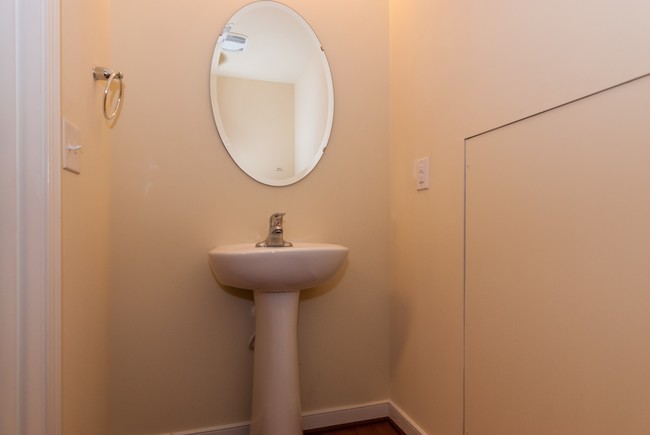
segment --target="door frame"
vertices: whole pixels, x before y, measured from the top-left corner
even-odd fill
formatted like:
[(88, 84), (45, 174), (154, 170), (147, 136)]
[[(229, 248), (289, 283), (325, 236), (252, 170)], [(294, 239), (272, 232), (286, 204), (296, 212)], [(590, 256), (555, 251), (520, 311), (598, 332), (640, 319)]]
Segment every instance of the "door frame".
[(60, 133), (60, 0), (0, 0), (0, 58), (5, 68), (0, 83), (3, 102), (0, 114), (0, 249), (0, 433), (59, 435), (61, 422), (61, 301)]

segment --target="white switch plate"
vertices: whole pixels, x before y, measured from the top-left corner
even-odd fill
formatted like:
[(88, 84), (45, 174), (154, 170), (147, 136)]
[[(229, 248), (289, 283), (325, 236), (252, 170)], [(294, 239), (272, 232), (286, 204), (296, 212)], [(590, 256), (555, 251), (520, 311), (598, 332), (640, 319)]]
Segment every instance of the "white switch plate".
[(418, 191), (425, 190), (429, 189), (429, 157), (426, 157), (415, 160), (416, 182), (416, 188)]
[(63, 168), (80, 175), (81, 165), (81, 154), (80, 133), (78, 128), (65, 119), (63, 119), (63, 127), (62, 154)]

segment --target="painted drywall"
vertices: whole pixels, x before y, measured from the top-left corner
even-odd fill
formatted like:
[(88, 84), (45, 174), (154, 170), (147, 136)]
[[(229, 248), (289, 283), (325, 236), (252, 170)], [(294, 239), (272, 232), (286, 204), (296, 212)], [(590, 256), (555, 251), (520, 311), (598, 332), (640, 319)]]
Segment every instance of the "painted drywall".
[(647, 120), (650, 109), (650, 77), (641, 79), (467, 141), (466, 285), (465, 432), (479, 435), (516, 434), (525, 432), (580, 435), (603, 434), (643, 434), (650, 428), (650, 347), (638, 344), (650, 342), (649, 292), (650, 270), (644, 266), (650, 255), (650, 203), (638, 199), (647, 197), (650, 177), (647, 167), (650, 156), (650, 127)]
[(217, 91), (217, 97), (213, 98), (219, 106), (219, 112), (224, 128), (220, 135), (223, 142), (226, 133), (229, 143), (231, 157), (239, 163), (246, 172), (254, 174), (268, 180), (286, 179), (295, 176), (295, 141), (294, 126), (295, 122), (294, 85), (290, 84), (224, 76), (220, 77), (212, 76), (213, 84)]
[[(217, 287), (208, 271), (205, 251), (214, 245), (263, 238), (269, 212), (287, 210), (287, 239), (340, 242), (353, 248), (347, 270), (337, 285), (305, 296), (300, 313), (304, 409), (319, 409), (387, 396), (387, 270), (390, 264), (395, 291), (391, 292), (391, 398), (431, 434), (460, 433), (462, 424), (462, 362), (463, 138), (489, 128), (650, 70), (641, 45), (648, 38), (646, 2), (597, 1), (516, 3), (508, 2), (397, 0), (390, 2), (391, 64), (390, 216), (386, 200), (388, 164), (386, 98), (388, 60), (385, 5), (377, 2), (290, 2), (310, 21), (321, 38), (333, 69), (337, 103), (332, 143), (315, 173), (296, 186), (278, 189), (264, 187), (247, 178), (230, 161), (212, 125), (207, 94), (209, 61), (219, 27), (244, 1), (203, 2), (114, 2), (111, 63), (128, 74), (124, 111), (114, 130), (111, 222), (115, 232), (112, 261), (114, 285), (111, 374), (114, 387), (111, 396), (113, 425), (129, 431), (168, 430), (246, 420), (249, 405), (251, 356), (246, 346), (253, 327), (246, 294), (230, 294)], [(64, 255), (64, 417), (85, 409), (80, 399), (102, 401), (91, 385), (104, 388), (101, 369), (85, 360), (92, 357), (101, 366), (101, 354), (83, 352), (92, 335), (101, 318), (93, 314), (97, 301), (88, 300), (86, 285), (71, 286), (73, 260), (98, 255), (89, 238), (71, 257), (76, 235)], [(87, 85), (81, 68), (65, 66), (75, 58), (74, 50), (93, 51), (88, 62), (100, 62), (102, 43), (86, 49), (90, 33), (72, 30), (90, 19), (79, 12), (67, 19), (64, 1), (64, 114), (97, 113), (98, 101), (78, 106), (71, 100), (78, 92), (97, 97), (95, 84)], [(64, 173), (64, 237), (81, 223), (88, 224), (98, 194), (79, 196), (82, 186)], [(414, 192), (413, 158), (431, 155), (432, 189), (426, 192)], [(66, 216), (66, 196), (76, 198), (77, 222)], [(76, 380), (70, 376), (73, 363), (94, 373)], [(386, 259), (388, 234), (392, 238), (390, 262)]]
[(102, 116), (103, 84), (94, 83), (91, 73), (93, 64), (109, 65), (109, 1), (62, 0), (61, 5), (62, 26), (61, 45), (61, 115), (79, 129), (82, 149), (80, 176), (64, 170), (61, 175), (62, 247), (62, 433), (69, 435), (92, 433), (97, 435), (108, 434), (108, 353), (109, 349), (108, 326), (110, 282), (109, 225), (110, 131)]
[[(391, 265), (394, 289), (391, 293), (391, 399), (429, 434), (459, 434), (463, 430), (463, 185), (464, 181), (463, 138), (650, 71), (650, 61), (644, 54), (649, 36), (650, 3), (637, 1), (619, 2), (611, 0), (560, 2), (464, 1), (394, 0), (390, 2), (391, 146)], [(416, 193), (413, 159), (431, 156), (431, 190)]]
[(111, 63), (125, 73), (126, 94), (123, 111), (112, 132), (111, 157), (112, 298), (111, 303), (110, 417), (112, 433), (127, 434), (157, 433), (246, 421), (250, 418), (252, 353), (247, 346), (254, 327), (251, 293), (221, 289), (210, 272), (206, 252), (216, 245), (262, 240), (266, 236), (269, 214), (284, 211), (286, 240), (338, 243), (350, 247), (349, 262), (331, 284), (303, 293), (300, 311), (299, 337), (303, 411), (309, 411), (387, 399), (389, 395), (389, 336), (388, 85), (388, 2), (367, 1), (287, 2), (310, 22), (322, 42), (332, 69), (336, 102), (335, 122), (329, 147), (315, 171), (298, 184), (276, 189), (252, 181), (232, 161), (221, 143), (212, 118), (209, 93), (209, 77), (212, 52), (220, 30), (234, 12), (247, 2), (241, 0), (184, 2), (112, 0)]

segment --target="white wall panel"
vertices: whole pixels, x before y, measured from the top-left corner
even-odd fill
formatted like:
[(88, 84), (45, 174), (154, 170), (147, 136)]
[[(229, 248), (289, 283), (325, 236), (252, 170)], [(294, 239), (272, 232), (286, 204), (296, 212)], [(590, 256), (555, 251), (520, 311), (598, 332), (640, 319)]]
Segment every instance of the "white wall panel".
[(471, 435), (546, 434), (646, 434), (650, 432), (650, 137), (650, 77), (636, 81), (467, 141), (466, 258), (466, 345), (465, 430)]

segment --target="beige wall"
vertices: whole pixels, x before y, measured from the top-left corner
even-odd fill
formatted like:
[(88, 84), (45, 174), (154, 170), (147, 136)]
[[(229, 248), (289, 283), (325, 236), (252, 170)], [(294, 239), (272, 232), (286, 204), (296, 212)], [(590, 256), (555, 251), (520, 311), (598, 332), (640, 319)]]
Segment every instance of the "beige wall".
[(648, 197), (650, 174), (647, 167), (650, 156), (650, 127), (647, 120), (650, 109), (650, 78), (645, 78), (467, 141), (466, 396), (466, 432), (478, 435), (505, 435), (521, 433), (523, 427), (533, 434), (645, 434), (650, 426), (650, 347), (638, 344), (650, 342), (649, 292), (650, 270), (646, 267), (650, 252), (650, 203), (638, 199)]
[(295, 93), (293, 84), (214, 75), (210, 78), (216, 88), (216, 97), (212, 97), (219, 106), (219, 113), (223, 127), (220, 137), (223, 141), (221, 134), (227, 134), (227, 141), (230, 155), (241, 164), (248, 173), (252, 173), (265, 180), (288, 179), (295, 175), (295, 136), (294, 132), (295, 116)]
[[(391, 62), (391, 266), (395, 285), (391, 298), (391, 398), (430, 434), (458, 434), (462, 432), (463, 379), (463, 138), (487, 129), (649, 71), (650, 61), (644, 54), (650, 33), (647, 21), (650, 16), (650, 4), (639, 1), (512, 2), (396, 0), (390, 2)], [(412, 160), (426, 155), (431, 156), (431, 190), (416, 194)]]
[(324, 45), (333, 73), (336, 98), (336, 121), (328, 150), (314, 172), (296, 185), (274, 189), (251, 180), (235, 166), (220, 142), (210, 111), (209, 78), (212, 51), (223, 23), (247, 1), (148, 1), (112, 0), (112, 63), (125, 72), (126, 96), (120, 120), (112, 131), (111, 212), (112, 237), (111, 374), (111, 433), (132, 434), (151, 433), (247, 421), (250, 416), (252, 355), (247, 346), (253, 327), (250, 293), (227, 293), (216, 284), (207, 262), (207, 250), (219, 244), (259, 241), (266, 236), (268, 217), (274, 211), (284, 211), (286, 240), (340, 243), (350, 248), (349, 262), (339, 283), (304, 293), (301, 304), (299, 334), (303, 410), (307, 411), (387, 399), (389, 395), (388, 216), (388, 4), (382, 1), (336, 2), (288, 1), (310, 22)]
[(110, 267), (109, 248), (109, 158), (109, 129), (103, 119), (101, 108), (103, 87), (92, 80), (91, 70), (93, 64), (109, 64), (109, 1), (61, 0), (62, 27), (61, 92), (63, 117), (79, 128), (82, 148), (80, 176), (64, 170), (61, 175), (62, 193), (62, 433), (67, 435), (86, 434), (108, 435), (108, 341), (109, 271)]
[[(110, 433), (130, 434), (206, 426), (248, 420), (252, 355), (246, 346), (253, 329), (248, 294), (230, 294), (217, 287), (208, 269), (206, 253), (214, 245), (262, 239), (270, 212), (286, 210), (286, 239), (340, 243), (351, 247), (350, 262), (338, 285), (304, 295), (301, 305), (300, 336), (304, 410), (313, 410), (385, 398), (390, 397), (430, 434), (458, 434), (462, 428), (463, 306), (463, 138), (489, 128), (650, 70), (643, 46), (650, 33), (647, 23), (650, 5), (640, 1), (513, 2), (390, 0), (390, 27), (386, 2), (367, 1), (287, 2), (307, 18), (323, 42), (334, 75), (336, 113), (331, 145), (314, 173), (297, 185), (274, 189), (256, 183), (239, 171), (221, 146), (211, 118), (208, 90), (210, 58), (220, 26), (245, 0), (175, 2), (112, 0), (110, 63), (126, 72), (127, 98), (111, 142), (111, 208), (107, 208), (104, 158), (99, 156), (108, 135), (99, 118), (97, 86), (85, 79), (90, 63), (107, 62), (106, 21), (108, 6), (63, 0), (63, 112), (99, 145), (84, 152), (84, 175), (63, 175), (64, 251), (64, 424), (73, 435), (88, 427), (105, 428), (106, 355), (105, 310), (109, 266), (112, 270)], [(431, 156), (431, 190), (419, 193), (414, 190), (413, 158)], [(388, 27), (390, 31), (390, 115), (388, 105)], [(109, 262), (106, 247), (109, 226), (113, 235)]]

